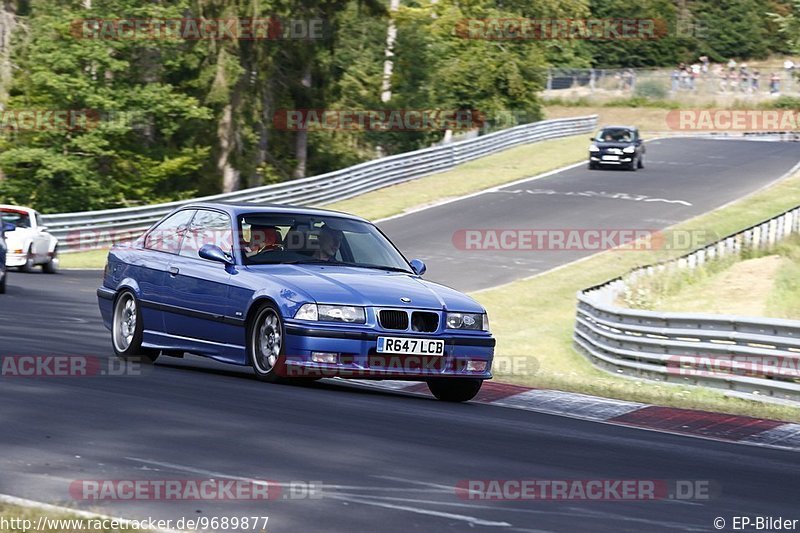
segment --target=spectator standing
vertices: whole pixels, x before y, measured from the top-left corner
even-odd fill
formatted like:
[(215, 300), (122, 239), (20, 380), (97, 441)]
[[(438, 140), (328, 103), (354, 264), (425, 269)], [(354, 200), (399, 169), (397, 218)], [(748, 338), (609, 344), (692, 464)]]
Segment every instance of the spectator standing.
[(780, 91), (780, 77), (777, 72), (773, 72), (770, 78), (770, 94), (778, 94)]

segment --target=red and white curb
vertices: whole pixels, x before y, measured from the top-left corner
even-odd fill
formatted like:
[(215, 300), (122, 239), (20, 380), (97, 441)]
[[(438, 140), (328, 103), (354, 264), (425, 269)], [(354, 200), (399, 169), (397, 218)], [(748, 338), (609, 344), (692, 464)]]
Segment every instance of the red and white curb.
[[(489, 381), (484, 384), (480, 392), (472, 402), (624, 426), (721, 441), (800, 451), (800, 424), (713, 412), (659, 406), (553, 390), (538, 389)], [(336, 380), (340, 384), (349, 384), (364, 388), (433, 397), (424, 383), (402, 381)]]

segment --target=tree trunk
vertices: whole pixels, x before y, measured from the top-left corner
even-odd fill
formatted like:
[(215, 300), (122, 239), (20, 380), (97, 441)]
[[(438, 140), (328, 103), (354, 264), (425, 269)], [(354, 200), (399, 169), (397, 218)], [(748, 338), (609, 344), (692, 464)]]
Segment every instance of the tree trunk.
[[(301, 130), (297, 132), (295, 142), (295, 152), (297, 165), (293, 173), (293, 178), (301, 178), (306, 176), (307, 168), (308, 146), (308, 134), (307, 130)], [(303, 77), (301, 82), (303, 87), (307, 89), (311, 87), (312, 78), (311, 71), (311, 60), (305, 66)]]
[(12, 35), (16, 27), (16, 3), (7, 1), (3, 3), (2, 11), (0, 11), (0, 104), (3, 108), (8, 98), (8, 93), (12, 78), (11, 49), (12, 39)]
[(395, 12), (399, 11), (400, 0), (390, 0), (390, 16), (389, 25), (387, 31), (386, 45), (384, 54), (386, 58), (384, 64), (382, 83), (381, 101), (385, 103), (391, 99), (391, 79), (393, 71), (393, 67), (394, 47), (397, 35), (397, 28), (393, 17)]
[(231, 165), (230, 159), (235, 147), (235, 133), (233, 121), (233, 103), (228, 103), (224, 108), (218, 124), (217, 132), (219, 143), (219, 154), (217, 160), (217, 167), (222, 176), (222, 192), (226, 193), (239, 190), (240, 186), (240, 172)]

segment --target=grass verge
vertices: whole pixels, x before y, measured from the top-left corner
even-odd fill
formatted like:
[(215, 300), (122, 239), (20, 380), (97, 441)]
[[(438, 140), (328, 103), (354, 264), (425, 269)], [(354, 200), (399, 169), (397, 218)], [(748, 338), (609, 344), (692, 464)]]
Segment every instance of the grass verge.
[(800, 319), (800, 236), (795, 235), (764, 251), (748, 251), (740, 257), (731, 257), (713, 261), (693, 270), (683, 269), (656, 276), (646, 277), (631, 285), (627, 295), (618, 304), (632, 308), (678, 312), (699, 312), (748, 316)]
[[(102, 523), (100, 519), (91, 519), (68, 513), (52, 512), (48, 510), (37, 509), (4, 503), (0, 503), (0, 533), (20, 533), (28, 531), (39, 531), (55, 533), (73, 533), (77, 531), (90, 531), (100, 533), (133, 533), (146, 530), (122, 527), (114, 529), (109, 521)], [(42, 529), (37, 529), (39, 522), (44, 516), (47, 522), (42, 522)]]
[[(577, 291), (618, 276), (635, 267), (666, 259), (666, 253), (642, 252), (616, 252), (612, 250), (535, 277), (473, 294), (486, 307), (492, 318), (493, 332), (498, 341), (496, 353), (500, 360), (509, 357), (524, 361), (520, 372), (498, 370), (496, 377), (500, 381), (677, 407), (701, 409), (800, 422), (800, 408), (727, 397), (720, 391), (618, 377), (593, 367), (589, 361), (572, 348), (572, 332), (575, 316)], [(800, 172), (735, 203), (678, 225), (677, 229), (710, 231), (714, 234), (727, 235), (795, 206), (800, 198)]]
[(99, 269), (104, 267), (109, 248), (102, 248), (104, 249), (90, 250), (79, 252), (63, 254), (59, 256), (61, 268), (70, 269)]

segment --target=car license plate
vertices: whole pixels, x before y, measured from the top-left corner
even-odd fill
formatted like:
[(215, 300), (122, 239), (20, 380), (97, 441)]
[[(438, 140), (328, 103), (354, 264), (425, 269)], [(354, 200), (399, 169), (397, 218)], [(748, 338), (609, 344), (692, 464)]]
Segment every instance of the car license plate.
[(603, 160), (612, 161), (617, 161), (621, 158), (619, 156), (615, 155), (605, 155), (601, 157)]
[(385, 353), (415, 355), (444, 356), (444, 340), (403, 338), (387, 337), (379, 337), (377, 344), (377, 353)]

